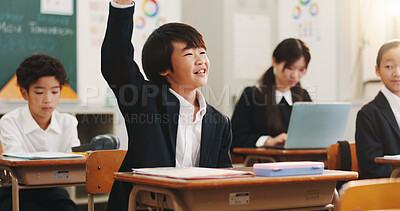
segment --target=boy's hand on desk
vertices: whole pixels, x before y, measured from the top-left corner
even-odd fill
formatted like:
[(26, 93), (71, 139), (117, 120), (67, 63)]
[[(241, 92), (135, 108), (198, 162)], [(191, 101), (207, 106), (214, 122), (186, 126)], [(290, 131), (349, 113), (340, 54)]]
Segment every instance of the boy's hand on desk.
[(272, 146), (283, 145), (285, 142), (287, 138), (287, 134), (286, 133), (283, 133), (279, 134), (279, 135), (275, 137), (271, 137), (266, 140), (268, 141), (265, 141), (264, 146)]
[(129, 5), (133, 4), (133, 1), (131, 0), (116, 0), (116, 3), (122, 5)]

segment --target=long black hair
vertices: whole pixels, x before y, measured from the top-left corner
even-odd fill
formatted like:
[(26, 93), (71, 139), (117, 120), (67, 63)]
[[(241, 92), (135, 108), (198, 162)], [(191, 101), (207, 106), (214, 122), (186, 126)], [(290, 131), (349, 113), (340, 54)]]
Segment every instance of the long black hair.
[[(275, 98), (276, 87), (275, 76), (272, 65), (262, 76), (258, 81), (257, 89), (255, 93), (256, 99), (265, 106), (265, 110), (266, 126), (272, 130), (270, 135), (275, 136), (283, 132), (283, 128), (279, 110), (276, 105)], [(285, 62), (284, 66), (283, 71), (290, 66), (299, 59), (303, 57), (306, 63), (306, 69), (308, 65), (311, 58), (308, 46), (304, 42), (299, 39), (292, 38), (288, 38), (279, 43), (275, 49), (273, 53), (273, 58), (277, 64), (278, 63)], [(310, 99), (308, 95), (306, 95), (299, 82), (298, 84), (291, 88), (292, 98), (293, 102), (300, 101), (308, 100)]]

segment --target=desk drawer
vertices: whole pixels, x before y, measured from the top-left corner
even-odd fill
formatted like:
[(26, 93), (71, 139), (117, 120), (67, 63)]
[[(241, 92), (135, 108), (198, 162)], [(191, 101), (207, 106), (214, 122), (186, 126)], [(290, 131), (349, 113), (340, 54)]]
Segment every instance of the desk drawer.
[[(245, 186), (193, 189), (189, 190), (173, 190), (179, 201), (183, 202), (184, 206), (183, 210), (199, 211), (206, 210), (231, 211), (238, 210), (268, 210), (287, 209), (305, 207), (323, 207), (331, 203), (333, 198), (336, 181), (317, 181), (313, 182), (276, 184), (264, 184)], [(153, 206), (157, 206), (157, 200), (149, 192), (141, 192), (139, 195), (139, 201), (143, 204)], [(166, 196), (164, 207), (166, 208), (173, 209), (170, 196)], [(161, 205), (164, 201), (161, 196), (159, 203)]]
[(85, 168), (85, 164), (77, 165), (76, 164), (72, 165), (46, 166), (28, 166), (18, 167), (14, 170), (17, 175), (18, 173), (17, 178), (19, 178), (19, 184), (30, 185), (42, 185), (61, 184), (82, 183), (86, 183), (85, 175), (86, 177)]

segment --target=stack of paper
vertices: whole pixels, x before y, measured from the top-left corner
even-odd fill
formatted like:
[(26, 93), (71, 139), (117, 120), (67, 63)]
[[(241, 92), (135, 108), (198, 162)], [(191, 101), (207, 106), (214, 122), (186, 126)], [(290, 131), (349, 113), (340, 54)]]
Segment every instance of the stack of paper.
[(133, 169), (134, 173), (147, 175), (158, 176), (185, 179), (212, 179), (221, 178), (244, 177), (250, 177), (254, 176), (254, 173), (249, 171), (242, 171), (223, 169), (212, 168), (192, 167), (177, 167), (179, 168), (171, 167), (161, 167), (159, 168), (149, 168)]
[(384, 158), (391, 159), (400, 159), (400, 155), (384, 155), (383, 159)]
[(82, 158), (85, 156), (81, 154), (76, 154), (61, 152), (34, 152), (32, 153), (2, 153), (2, 155), (8, 157), (12, 157), (26, 159), (34, 160), (41, 159), (57, 159)]

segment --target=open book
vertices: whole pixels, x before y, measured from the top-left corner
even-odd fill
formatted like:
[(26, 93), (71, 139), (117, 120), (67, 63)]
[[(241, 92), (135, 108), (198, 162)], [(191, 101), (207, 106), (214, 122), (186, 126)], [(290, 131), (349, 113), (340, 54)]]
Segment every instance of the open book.
[(49, 152), (45, 151), (47, 152), (42, 152), (22, 153), (2, 153), (3, 156), (9, 157), (13, 157), (17, 158), (33, 160), (42, 159), (63, 159), (78, 158), (82, 158), (85, 156), (82, 154), (77, 154), (62, 152)]
[(147, 168), (133, 169), (133, 172), (139, 174), (155, 176), (159, 176), (166, 177), (184, 179), (213, 179), (221, 178), (244, 177), (250, 177), (254, 176), (254, 173), (250, 171), (243, 171), (224, 169), (213, 168), (193, 167), (161, 167), (157, 168)]

